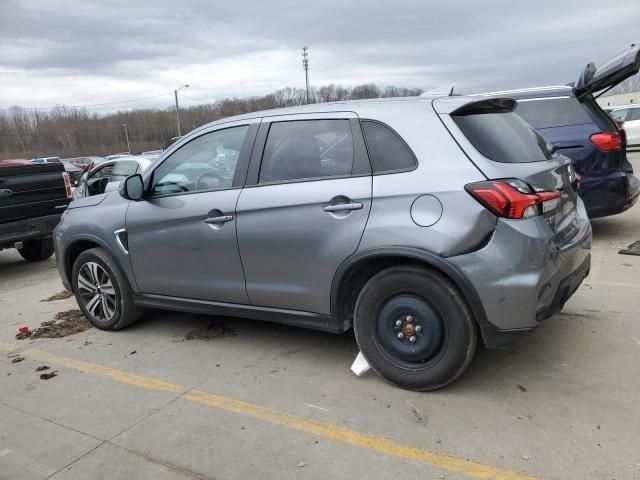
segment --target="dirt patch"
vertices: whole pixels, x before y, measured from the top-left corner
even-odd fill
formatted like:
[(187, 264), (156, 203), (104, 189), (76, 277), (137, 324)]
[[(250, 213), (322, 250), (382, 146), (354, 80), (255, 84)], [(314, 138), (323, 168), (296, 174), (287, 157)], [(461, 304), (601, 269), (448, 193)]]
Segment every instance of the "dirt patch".
[(67, 299), (73, 296), (73, 293), (70, 292), (66, 290), (63, 291), (58, 293), (51, 296), (46, 299), (40, 301), (47, 302)]
[(56, 314), (54, 320), (42, 322), (40, 327), (32, 331), (20, 332), (15, 337), (19, 340), (29, 338), (33, 339), (38, 338), (59, 338), (85, 331), (92, 327), (91, 325), (80, 310), (70, 310)]
[(187, 333), (182, 340), (206, 340), (204, 341), (223, 338), (229, 336), (233, 337), (236, 336), (235, 331), (225, 325), (222, 321), (212, 321), (205, 327), (194, 330)]

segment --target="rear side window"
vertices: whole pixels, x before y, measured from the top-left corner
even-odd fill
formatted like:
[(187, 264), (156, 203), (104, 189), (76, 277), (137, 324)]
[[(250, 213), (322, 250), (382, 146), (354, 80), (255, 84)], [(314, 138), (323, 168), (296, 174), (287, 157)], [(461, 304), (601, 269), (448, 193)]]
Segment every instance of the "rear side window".
[(592, 123), (593, 121), (581, 103), (576, 99), (572, 97), (562, 97), (560, 98), (553, 98), (530, 100), (518, 100), (516, 106), (515, 112), (524, 118), (524, 120), (532, 126), (537, 129)]
[(468, 139), (479, 152), (491, 160), (504, 163), (524, 163), (548, 160), (552, 157), (544, 138), (520, 117), (512, 112), (502, 112), (500, 113), (489, 113), (458, 115), (453, 115), (452, 118)]
[(270, 127), (264, 150), (259, 180), (260, 183), (301, 179), (350, 175), (353, 167), (354, 147), (350, 121), (345, 119), (329, 120), (309, 120), (278, 122), (274, 122)]
[(628, 121), (640, 120), (640, 108), (632, 108), (629, 116)]
[(615, 110), (610, 112), (610, 115), (614, 120), (624, 122), (626, 119), (629, 111), (628, 109), (624, 109), (622, 110)]
[(417, 165), (415, 157), (409, 148), (401, 138), (388, 127), (378, 122), (370, 121), (361, 121), (370, 159), (373, 165), (373, 169), (375, 173), (412, 169)]

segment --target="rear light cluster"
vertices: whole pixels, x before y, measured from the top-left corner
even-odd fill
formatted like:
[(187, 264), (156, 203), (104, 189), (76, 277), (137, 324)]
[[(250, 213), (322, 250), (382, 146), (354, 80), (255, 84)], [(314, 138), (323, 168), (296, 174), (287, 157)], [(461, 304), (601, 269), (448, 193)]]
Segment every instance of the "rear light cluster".
[(67, 172), (63, 172), (62, 174), (64, 181), (66, 193), (67, 198), (72, 198), (72, 188), (70, 178), (68, 173)]
[(554, 211), (560, 204), (561, 193), (557, 191), (548, 191), (538, 188), (534, 189), (524, 182), (516, 179), (507, 179), (474, 183), (466, 185), (465, 189), (477, 200), (493, 213), (500, 217), (512, 219), (521, 219), (533, 217)]
[(602, 132), (591, 135), (590, 139), (595, 146), (599, 151), (605, 152), (620, 151), (622, 144), (622, 138), (619, 132)]

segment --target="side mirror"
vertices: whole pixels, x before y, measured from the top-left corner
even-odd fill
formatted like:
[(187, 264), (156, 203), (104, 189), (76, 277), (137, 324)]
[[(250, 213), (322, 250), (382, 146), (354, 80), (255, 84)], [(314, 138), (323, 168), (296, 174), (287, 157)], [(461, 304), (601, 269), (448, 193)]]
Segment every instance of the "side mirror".
[(128, 177), (120, 183), (119, 190), (120, 195), (124, 198), (130, 200), (137, 201), (143, 199), (144, 189), (143, 177), (139, 174), (135, 174)]

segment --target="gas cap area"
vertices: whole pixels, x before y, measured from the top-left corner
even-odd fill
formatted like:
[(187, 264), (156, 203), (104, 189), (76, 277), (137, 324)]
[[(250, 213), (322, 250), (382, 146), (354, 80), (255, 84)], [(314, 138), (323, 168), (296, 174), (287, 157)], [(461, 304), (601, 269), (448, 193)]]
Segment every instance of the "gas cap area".
[(443, 211), (442, 203), (440, 201), (436, 196), (425, 194), (415, 199), (411, 207), (411, 211), (410, 211), (413, 222), (422, 227), (428, 227), (433, 225), (439, 221), (442, 215)]

